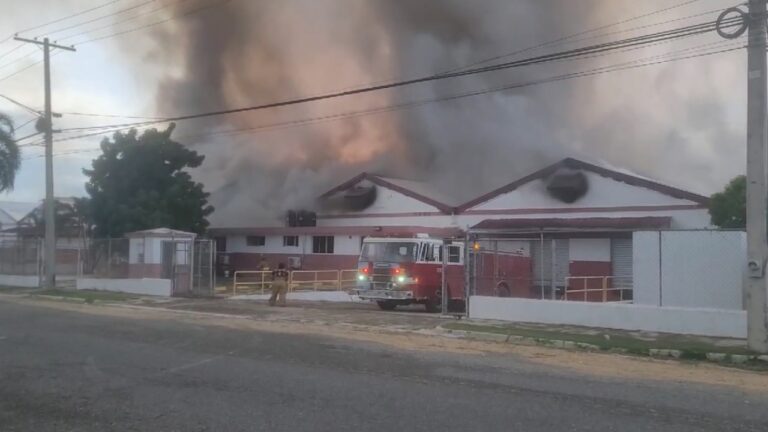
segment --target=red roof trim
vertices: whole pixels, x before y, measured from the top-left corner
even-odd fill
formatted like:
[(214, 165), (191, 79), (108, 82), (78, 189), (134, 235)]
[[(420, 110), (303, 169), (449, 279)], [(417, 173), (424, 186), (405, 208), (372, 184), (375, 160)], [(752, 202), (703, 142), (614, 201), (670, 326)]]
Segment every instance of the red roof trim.
[(323, 226), (319, 227), (254, 227), (232, 228), (212, 228), (208, 230), (211, 236), (230, 235), (340, 235), (365, 235), (388, 236), (425, 234), (443, 237), (454, 237), (463, 235), (462, 229), (449, 227), (444, 228), (440, 227), (406, 226)]
[(585, 213), (593, 213), (598, 212), (602, 213), (609, 212), (639, 212), (662, 211), (693, 210), (699, 210), (706, 209), (706, 206), (699, 204), (694, 204), (684, 205), (642, 206), (593, 207), (554, 208), (536, 208), (514, 209), (471, 210), (467, 210), (462, 213), (464, 215), (515, 215), (538, 214)]
[(557, 170), (565, 167), (575, 169), (580, 169), (593, 172), (599, 175), (635, 186), (647, 188), (676, 198), (689, 200), (705, 206), (709, 206), (709, 198), (704, 196), (635, 176), (616, 171), (571, 158), (566, 158), (562, 160), (481, 196), (461, 205), (456, 208), (457, 213), (461, 213), (470, 208), (488, 201), (500, 195), (513, 191), (523, 185), (537, 179), (546, 178)]
[(605, 217), (583, 218), (530, 218), (508, 219), (487, 219), (473, 226), (471, 230), (493, 230), (516, 229), (586, 229), (665, 229), (671, 226), (672, 217), (651, 217), (627, 217), (611, 218)]
[(445, 214), (451, 214), (455, 212), (455, 207), (445, 204), (406, 188), (397, 185), (387, 181), (373, 174), (364, 172), (322, 194), (319, 198), (326, 198), (331, 195), (348, 189), (360, 182), (366, 180), (378, 185), (398, 192), (402, 194), (427, 204), (435, 207)]

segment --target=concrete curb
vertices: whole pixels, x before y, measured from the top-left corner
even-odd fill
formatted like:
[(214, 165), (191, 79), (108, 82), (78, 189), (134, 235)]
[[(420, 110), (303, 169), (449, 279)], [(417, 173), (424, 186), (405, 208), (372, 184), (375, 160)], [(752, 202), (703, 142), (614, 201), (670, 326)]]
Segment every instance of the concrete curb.
[(672, 349), (661, 349), (655, 348), (640, 350), (634, 350), (618, 347), (606, 349), (597, 345), (587, 343), (556, 339), (535, 338), (517, 335), (448, 329), (440, 326), (436, 328), (446, 336), (450, 335), (454, 337), (503, 343), (524, 344), (547, 346), (564, 349), (572, 349), (613, 353), (638, 355), (659, 358), (686, 359), (697, 359), (710, 362), (736, 364), (742, 365), (751, 362), (758, 362), (768, 366), (768, 355), (750, 355), (709, 352), (704, 354), (698, 353), (693, 354), (684, 350)]

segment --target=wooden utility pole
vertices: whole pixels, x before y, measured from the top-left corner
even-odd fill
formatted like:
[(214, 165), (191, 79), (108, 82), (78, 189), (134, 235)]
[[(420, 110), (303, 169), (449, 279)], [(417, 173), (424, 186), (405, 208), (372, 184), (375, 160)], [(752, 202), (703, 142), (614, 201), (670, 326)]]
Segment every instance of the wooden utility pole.
[(71, 51), (75, 51), (75, 47), (59, 45), (51, 42), (46, 38), (42, 40), (22, 38), (17, 36), (13, 39), (18, 41), (35, 44), (43, 47), (44, 59), (45, 110), (44, 114), (45, 154), (45, 168), (46, 194), (44, 204), (45, 236), (44, 262), (45, 268), (45, 287), (49, 289), (55, 288), (56, 255), (55, 213), (53, 169), (52, 134), (52, 112), (50, 66), (50, 49), (55, 48)]

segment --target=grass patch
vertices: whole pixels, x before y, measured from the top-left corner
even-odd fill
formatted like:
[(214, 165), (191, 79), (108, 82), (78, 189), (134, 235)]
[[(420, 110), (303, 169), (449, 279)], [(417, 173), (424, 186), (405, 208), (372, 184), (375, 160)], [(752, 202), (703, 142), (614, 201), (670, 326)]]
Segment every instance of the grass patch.
[(694, 360), (705, 359), (708, 352), (718, 352), (730, 354), (740, 354), (749, 355), (756, 354), (745, 347), (737, 346), (722, 346), (710, 344), (698, 338), (681, 335), (661, 334), (657, 336), (652, 340), (641, 339), (630, 334), (626, 333), (607, 330), (600, 330), (598, 334), (594, 334), (575, 331), (570, 332), (566, 329), (562, 330), (550, 330), (543, 328), (523, 327), (525, 326), (480, 325), (464, 323), (448, 323), (442, 327), (453, 330), (492, 333), (529, 338), (544, 343), (553, 340), (560, 340), (595, 345), (601, 350), (621, 349), (633, 354), (647, 355), (649, 349), (673, 349), (682, 351), (682, 358)]
[(96, 301), (123, 301), (140, 298), (138, 296), (130, 294), (117, 292), (81, 290), (74, 291), (53, 289), (51, 290), (44, 290), (38, 292), (35, 294), (78, 299), (82, 299), (87, 303), (92, 303)]

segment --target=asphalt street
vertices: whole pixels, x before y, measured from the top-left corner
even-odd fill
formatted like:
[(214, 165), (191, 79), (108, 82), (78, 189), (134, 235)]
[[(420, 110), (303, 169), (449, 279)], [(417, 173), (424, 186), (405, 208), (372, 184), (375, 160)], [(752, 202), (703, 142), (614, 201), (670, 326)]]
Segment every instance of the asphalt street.
[(768, 393), (743, 392), (734, 388), (654, 380), (628, 380), (582, 374), (505, 354), (467, 354), (399, 349), (376, 343), (313, 335), (273, 333), (213, 326), (170, 317), (151, 319), (89, 314), (0, 299), (0, 431), (447, 431), (768, 431)]

